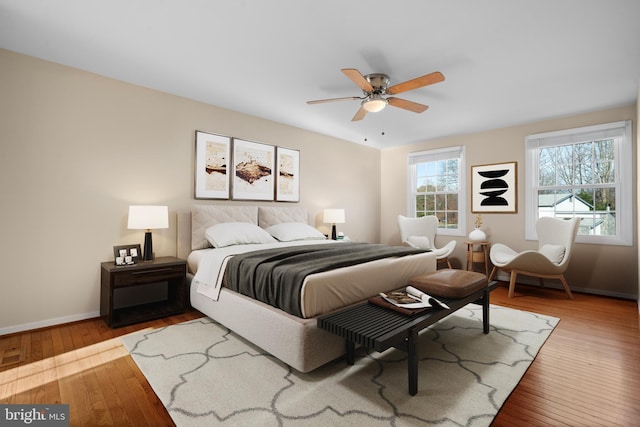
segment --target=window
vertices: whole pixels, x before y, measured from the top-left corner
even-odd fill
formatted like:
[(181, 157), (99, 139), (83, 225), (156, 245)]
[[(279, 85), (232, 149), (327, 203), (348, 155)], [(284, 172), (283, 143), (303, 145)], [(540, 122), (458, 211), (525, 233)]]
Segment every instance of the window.
[(632, 142), (631, 121), (625, 121), (541, 134), (526, 137), (526, 239), (536, 240), (535, 223), (539, 217), (548, 216), (563, 218), (580, 217), (581, 221), (576, 242), (621, 245), (632, 245)]
[(420, 217), (428, 215), (436, 215), (439, 220), (439, 226), (438, 233), (445, 235), (465, 235), (466, 201), (466, 190), (463, 184), (465, 180), (464, 147), (460, 146), (414, 153), (410, 153), (408, 157), (408, 216)]

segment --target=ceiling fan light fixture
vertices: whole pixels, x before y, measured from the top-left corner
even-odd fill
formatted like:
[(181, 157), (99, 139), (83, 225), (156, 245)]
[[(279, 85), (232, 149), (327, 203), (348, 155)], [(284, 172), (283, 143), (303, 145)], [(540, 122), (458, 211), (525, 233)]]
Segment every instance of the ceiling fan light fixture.
[(362, 102), (362, 107), (368, 112), (378, 112), (385, 108), (387, 104), (387, 100), (382, 98), (380, 95), (373, 95), (368, 98)]

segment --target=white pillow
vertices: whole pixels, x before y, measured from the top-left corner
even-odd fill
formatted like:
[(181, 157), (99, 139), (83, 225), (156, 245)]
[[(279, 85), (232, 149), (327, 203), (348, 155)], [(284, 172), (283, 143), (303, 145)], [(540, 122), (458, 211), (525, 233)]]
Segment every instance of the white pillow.
[(265, 229), (270, 235), (283, 242), (301, 240), (325, 240), (326, 238), (322, 233), (313, 227), (307, 224), (298, 222), (291, 222), (289, 223), (284, 223), (276, 224)]
[(276, 241), (266, 231), (254, 224), (245, 222), (229, 222), (213, 225), (205, 230), (205, 237), (213, 247), (222, 247), (234, 245), (265, 243), (273, 243)]
[(561, 245), (555, 245), (547, 244), (542, 246), (539, 250), (540, 253), (548, 258), (551, 262), (556, 264), (560, 264), (564, 257), (565, 251), (565, 247)]
[(409, 245), (416, 248), (421, 249), (432, 249), (429, 238), (425, 236), (409, 236), (406, 240)]

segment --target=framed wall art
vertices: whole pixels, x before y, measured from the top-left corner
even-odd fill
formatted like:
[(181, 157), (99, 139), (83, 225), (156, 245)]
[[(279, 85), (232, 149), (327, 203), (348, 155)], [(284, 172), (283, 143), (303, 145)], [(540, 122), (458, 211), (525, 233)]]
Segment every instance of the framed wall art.
[(195, 177), (195, 199), (229, 199), (230, 195), (230, 176), (229, 172), (231, 156), (231, 138), (224, 136), (198, 131), (196, 131), (196, 154)]
[(275, 162), (275, 146), (233, 138), (233, 158), (231, 175), (233, 178), (232, 183), (232, 198), (235, 200), (274, 200), (275, 178), (274, 170)]
[(517, 162), (510, 162), (506, 163), (501, 163), (473, 166), (471, 168), (471, 175), (472, 213), (517, 213)]
[(276, 147), (276, 201), (299, 202), (299, 151), (286, 148)]

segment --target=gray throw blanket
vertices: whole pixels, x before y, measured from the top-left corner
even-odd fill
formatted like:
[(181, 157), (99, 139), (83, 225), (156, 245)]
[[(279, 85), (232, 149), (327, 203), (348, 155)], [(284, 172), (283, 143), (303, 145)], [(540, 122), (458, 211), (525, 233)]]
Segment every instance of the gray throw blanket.
[(307, 245), (263, 250), (235, 255), (228, 261), (224, 278), (224, 285), (230, 289), (283, 310), (298, 317), (302, 317), (300, 296), (303, 282), (307, 275), (390, 257), (397, 257), (422, 253), (427, 251), (408, 247), (377, 244), (344, 242), (333, 244)]

